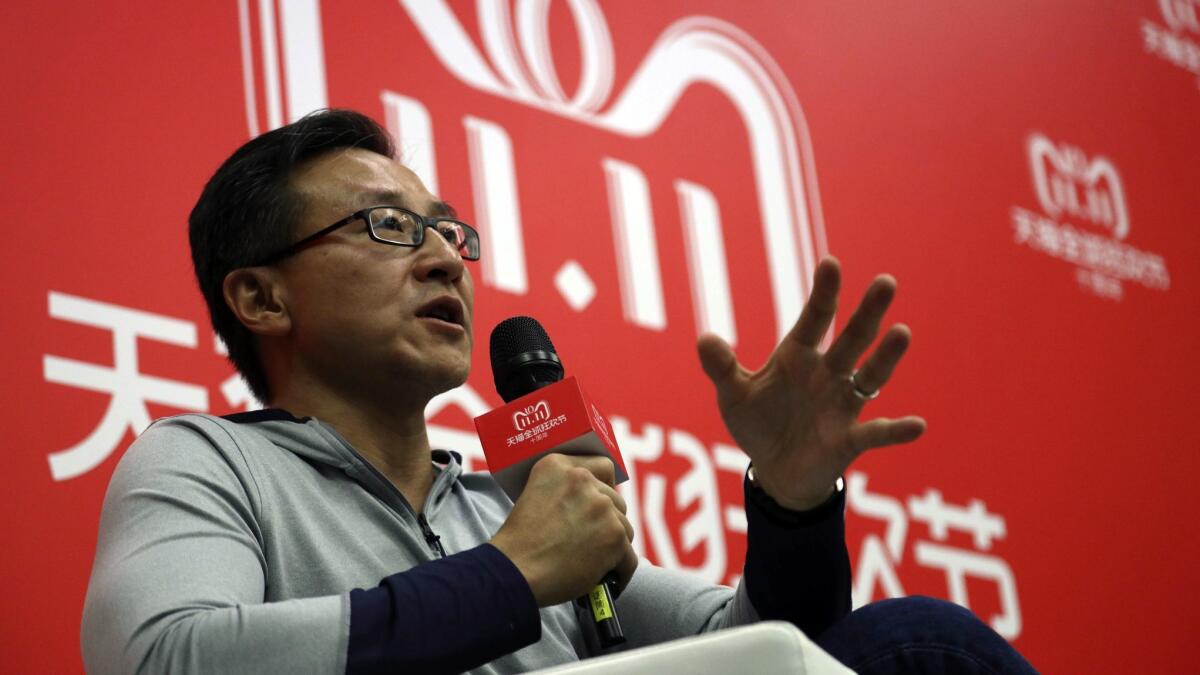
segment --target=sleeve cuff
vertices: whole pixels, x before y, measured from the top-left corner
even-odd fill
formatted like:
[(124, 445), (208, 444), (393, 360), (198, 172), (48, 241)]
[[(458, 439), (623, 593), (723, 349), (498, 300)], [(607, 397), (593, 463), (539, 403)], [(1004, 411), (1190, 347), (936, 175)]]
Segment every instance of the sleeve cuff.
[(539, 608), (532, 590), (524, 576), (512, 561), (490, 542), (477, 547), (480, 554), (488, 563), (506, 597), (505, 604), (510, 608), (513, 619), (510, 624), (514, 634), (529, 634), (533, 636), (529, 643), (536, 642), (540, 637), (540, 617)]
[(350, 637), (347, 658), (347, 674), (396, 672), (455, 673), (472, 669), (540, 640), (541, 622), (536, 600), (524, 577), (508, 557), (488, 543), (469, 550), (426, 563), (384, 579), (377, 588), (351, 591)]
[(850, 610), (850, 568), (844, 530), (845, 490), (838, 491), (827, 501), (814, 509), (800, 512), (784, 508), (763, 491), (745, 480), (745, 493), (748, 541), (743, 582), (752, 606), (763, 619), (790, 621), (813, 639)]
[(748, 472), (744, 480), (745, 503), (748, 511), (752, 507), (773, 524), (782, 527), (799, 527), (808, 526), (828, 520), (843, 513), (845, 505), (845, 489), (838, 489), (824, 502), (815, 508), (804, 511), (795, 511), (782, 506), (761, 488), (750, 481)]

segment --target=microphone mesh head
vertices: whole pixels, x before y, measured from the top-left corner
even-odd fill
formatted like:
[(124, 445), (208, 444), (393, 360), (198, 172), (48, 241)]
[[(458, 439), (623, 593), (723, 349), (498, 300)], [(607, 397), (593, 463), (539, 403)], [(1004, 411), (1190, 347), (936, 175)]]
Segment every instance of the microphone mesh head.
[(537, 320), (527, 316), (515, 316), (504, 320), (493, 329), (490, 338), (490, 359), (494, 369), (497, 364), (503, 363), (523, 353), (538, 351), (556, 353), (554, 346), (545, 330)]
[(563, 366), (545, 330), (535, 319), (525, 316), (517, 316), (505, 320), (494, 328), (490, 338), (490, 354), (493, 376), (497, 391), (506, 403), (563, 379)]

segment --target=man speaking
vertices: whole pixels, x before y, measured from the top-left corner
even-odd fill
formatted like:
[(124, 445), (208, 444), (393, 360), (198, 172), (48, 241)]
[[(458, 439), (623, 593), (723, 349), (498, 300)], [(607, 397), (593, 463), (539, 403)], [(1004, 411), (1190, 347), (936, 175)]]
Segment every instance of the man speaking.
[(762, 369), (746, 371), (723, 340), (708, 334), (698, 340), (699, 362), (714, 384), (720, 415), (753, 464), (745, 485), (749, 545), (742, 582), (735, 591), (639, 562), (630, 544), (633, 534), (607, 458), (551, 454), (537, 463), (515, 505), (487, 474), (464, 474), (453, 453), (430, 448), (423, 411), (429, 400), (467, 380), (473, 336), (472, 261), (480, 256), (479, 234), (396, 160), (387, 133), (367, 117), (348, 111), (323, 111), (257, 137), (236, 151), (207, 183), (188, 221), (193, 262), (214, 325), (235, 365), (268, 409), (224, 417), (190, 414), (159, 420), (137, 439), (119, 463), (106, 495), (82, 625), (83, 658), (89, 672), (262, 673), (523, 672), (592, 656), (571, 603), (614, 569), (624, 589), (616, 603), (629, 645), (640, 646), (763, 619), (790, 620), (850, 666), (908, 658), (900, 647), (932, 639), (902, 632), (906, 623), (950, 626), (939, 657), (1002, 673), (1028, 667), (1001, 639), (963, 610), (938, 601), (909, 600), (850, 613), (849, 570), (838, 478), (861, 452), (916, 439), (926, 427), (920, 418), (859, 420), (864, 407), (886, 383), (910, 341), (907, 328), (893, 325), (869, 354), (896, 285), (888, 276), (877, 278), (828, 352), (817, 350), (834, 314), (840, 278), (836, 261), (822, 260), (805, 311)]

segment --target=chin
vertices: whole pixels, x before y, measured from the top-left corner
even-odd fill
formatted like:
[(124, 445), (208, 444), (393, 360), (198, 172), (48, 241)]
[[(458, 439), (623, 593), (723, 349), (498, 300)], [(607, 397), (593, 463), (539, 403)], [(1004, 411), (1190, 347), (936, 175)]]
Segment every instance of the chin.
[(468, 355), (461, 363), (453, 364), (441, 364), (442, 367), (434, 369), (428, 374), (428, 380), (436, 391), (435, 395), (451, 390), (464, 384), (467, 380), (470, 373), (470, 359)]

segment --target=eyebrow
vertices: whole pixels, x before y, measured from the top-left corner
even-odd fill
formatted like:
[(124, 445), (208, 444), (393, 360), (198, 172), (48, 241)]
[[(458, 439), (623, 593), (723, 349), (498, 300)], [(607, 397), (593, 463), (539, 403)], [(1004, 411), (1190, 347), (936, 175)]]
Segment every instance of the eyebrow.
[[(402, 194), (392, 191), (367, 192), (367, 196), (374, 205), (393, 204), (415, 211), (419, 211)], [(447, 202), (440, 200), (433, 202), (425, 215), (431, 217), (441, 217), (458, 218), (458, 213), (455, 207)]]
[(454, 206), (453, 206), (447, 202), (438, 200), (434, 203), (431, 209), (432, 213), (431, 215), (449, 217), (458, 219), (458, 213)]

